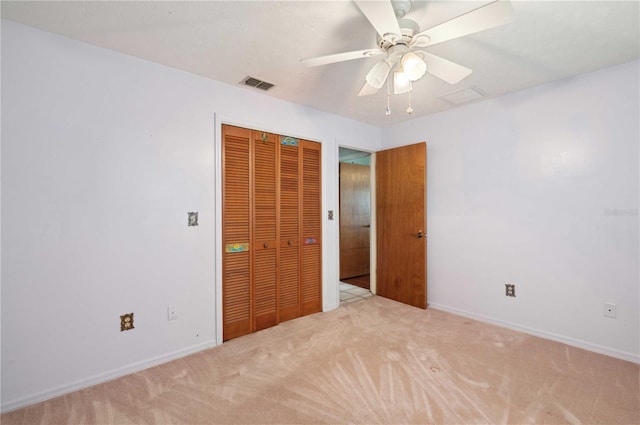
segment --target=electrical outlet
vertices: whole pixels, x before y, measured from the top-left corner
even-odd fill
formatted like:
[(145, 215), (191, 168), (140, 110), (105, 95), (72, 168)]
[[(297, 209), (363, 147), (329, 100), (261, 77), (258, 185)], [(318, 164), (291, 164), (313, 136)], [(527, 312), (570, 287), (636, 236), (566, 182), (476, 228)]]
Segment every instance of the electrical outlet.
[(505, 284), (505, 289), (506, 293), (505, 295), (509, 297), (515, 297), (515, 284)]
[(168, 316), (167, 317), (169, 321), (174, 320), (175, 320), (179, 317), (177, 315), (176, 306), (174, 305), (169, 305), (167, 309)]
[(605, 317), (616, 318), (616, 312), (617, 314), (616, 308), (616, 304), (612, 303), (604, 303), (604, 315)]
[(129, 313), (120, 316), (121, 324), (121, 332), (129, 330), (134, 329), (134, 315), (133, 313)]

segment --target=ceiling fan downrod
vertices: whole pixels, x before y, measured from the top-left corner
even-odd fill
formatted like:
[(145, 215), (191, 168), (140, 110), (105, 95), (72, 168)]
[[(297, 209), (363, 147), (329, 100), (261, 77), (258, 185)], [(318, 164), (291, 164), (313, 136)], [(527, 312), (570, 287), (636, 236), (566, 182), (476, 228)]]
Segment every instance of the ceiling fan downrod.
[(413, 0), (391, 0), (392, 6), (397, 19), (401, 19), (408, 13), (412, 10)]

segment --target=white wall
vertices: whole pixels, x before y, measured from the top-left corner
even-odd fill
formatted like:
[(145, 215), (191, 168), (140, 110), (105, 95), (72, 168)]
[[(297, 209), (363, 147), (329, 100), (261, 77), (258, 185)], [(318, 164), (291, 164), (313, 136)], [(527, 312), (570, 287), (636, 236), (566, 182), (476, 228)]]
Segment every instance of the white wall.
[[(428, 140), (428, 286), (430, 305), (507, 325), (632, 360), (639, 361), (638, 182), (638, 63), (633, 63), (413, 121), (383, 130), (359, 123), (81, 43), (2, 20), (2, 147), (1, 398), (4, 411), (211, 346), (216, 343), (215, 228), (219, 145), (215, 137), (223, 121), (321, 141), (323, 145), (323, 210), (337, 210), (337, 145), (370, 150)], [(323, 220), (324, 309), (337, 307), (337, 222)], [(119, 315), (134, 311), (136, 330), (119, 332)], [(602, 302), (616, 302), (618, 319), (603, 318)], [(200, 227), (187, 228), (187, 211), (200, 212)], [(506, 282), (517, 283), (517, 298), (503, 296)], [(179, 319), (168, 323), (166, 305), (177, 305)]]
[[(640, 362), (639, 225), (639, 62), (634, 62), (418, 119), (387, 129), (382, 133), (385, 148), (427, 140), (428, 299), (430, 306), (494, 322), (636, 362)], [(617, 303), (617, 319), (603, 317), (604, 302)], [(505, 297), (505, 283), (516, 283), (516, 298)]]
[[(218, 143), (214, 136), (223, 120), (323, 142), (323, 210), (337, 209), (337, 145), (342, 144), (370, 150), (380, 149), (380, 129), (283, 101), (247, 89), (230, 86), (2, 20), (2, 306), (1, 374), (3, 411), (11, 409), (214, 345), (216, 336), (215, 262), (216, 170)], [(336, 222), (324, 220), (324, 309), (337, 308)], [(119, 315), (135, 313), (135, 330), (120, 333)], [(200, 226), (187, 228), (188, 211), (199, 211)], [(167, 322), (168, 304), (176, 304), (178, 320)]]

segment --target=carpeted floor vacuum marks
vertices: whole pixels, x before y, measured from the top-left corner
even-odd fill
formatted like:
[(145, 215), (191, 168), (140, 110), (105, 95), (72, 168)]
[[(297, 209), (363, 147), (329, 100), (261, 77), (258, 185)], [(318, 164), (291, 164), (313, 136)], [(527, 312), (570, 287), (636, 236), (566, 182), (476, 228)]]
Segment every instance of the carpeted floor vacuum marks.
[(424, 311), (376, 296), (346, 304), (339, 309), (283, 323), (276, 327), (230, 341), (220, 346), (156, 367), (26, 408), (2, 415), (2, 424), (81, 424), (305, 423), (406, 424), (533, 423), (640, 424), (639, 365), (431, 309)]

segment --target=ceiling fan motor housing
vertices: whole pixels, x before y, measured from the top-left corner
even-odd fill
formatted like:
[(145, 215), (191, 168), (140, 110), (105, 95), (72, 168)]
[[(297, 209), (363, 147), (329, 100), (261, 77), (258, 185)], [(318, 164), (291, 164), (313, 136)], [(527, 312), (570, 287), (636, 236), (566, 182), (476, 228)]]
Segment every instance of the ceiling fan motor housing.
[(403, 19), (399, 21), (401, 32), (401, 38), (398, 40), (395, 34), (386, 34), (382, 37), (383, 36), (378, 36), (376, 40), (376, 44), (381, 50), (386, 52), (389, 48), (395, 45), (403, 45), (408, 46), (412, 39), (415, 34), (419, 31), (419, 27), (415, 22), (408, 20)]
[(387, 56), (386, 61), (391, 64), (395, 64), (400, 62), (405, 53), (409, 52), (409, 48), (404, 44), (397, 44), (390, 47), (387, 51)]

